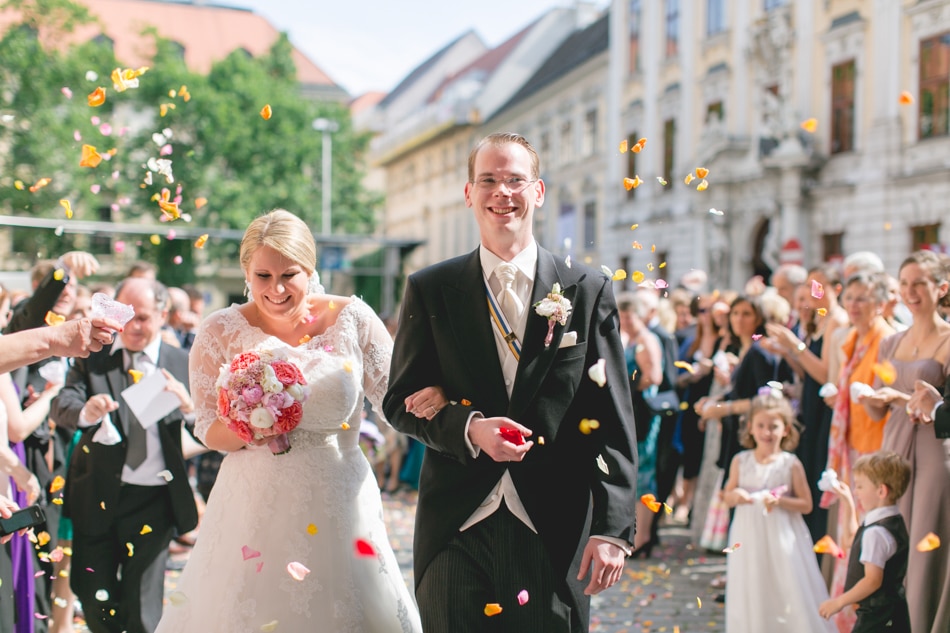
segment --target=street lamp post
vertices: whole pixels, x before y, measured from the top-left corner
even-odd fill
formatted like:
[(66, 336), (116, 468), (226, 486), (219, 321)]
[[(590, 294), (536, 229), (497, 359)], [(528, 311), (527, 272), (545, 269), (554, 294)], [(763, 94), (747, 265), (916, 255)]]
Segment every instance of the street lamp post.
[(332, 178), (331, 174), (332, 164), (332, 139), (331, 134), (340, 128), (336, 121), (321, 117), (314, 120), (312, 125), (314, 129), (322, 133), (322, 207), (321, 230), (322, 235), (328, 236), (332, 233), (331, 214), (331, 190)]

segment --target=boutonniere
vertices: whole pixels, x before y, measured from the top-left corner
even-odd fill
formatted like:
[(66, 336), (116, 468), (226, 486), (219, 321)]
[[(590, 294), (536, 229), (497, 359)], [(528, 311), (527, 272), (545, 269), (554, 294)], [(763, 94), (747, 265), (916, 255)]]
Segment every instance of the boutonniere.
[(551, 292), (543, 299), (534, 305), (536, 314), (548, 319), (548, 331), (544, 341), (545, 347), (549, 347), (553, 338), (553, 332), (555, 324), (566, 325), (567, 318), (571, 314), (572, 306), (570, 300), (564, 297), (560, 285), (556, 282), (552, 288)]

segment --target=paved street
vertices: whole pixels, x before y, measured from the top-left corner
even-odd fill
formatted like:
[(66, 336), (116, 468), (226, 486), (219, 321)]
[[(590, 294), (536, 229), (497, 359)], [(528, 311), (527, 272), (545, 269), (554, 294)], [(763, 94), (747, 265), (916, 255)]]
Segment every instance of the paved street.
[[(593, 597), (591, 633), (659, 633), (724, 632), (724, 605), (715, 602), (716, 591), (708, 585), (714, 577), (725, 570), (725, 558), (721, 556), (705, 556), (689, 550), (687, 531), (681, 527), (661, 527), (661, 546), (653, 550), (653, 556), (650, 560), (636, 559), (629, 561), (622, 581), (603, 594)], [(387, 518), (390, 538), (408, 585), (412, 586), (411, 569), (411, 555), (415, 494), (403, 492), (396, 495), (384, 495), (384, 511)], [(166, 578), (166, 589), (173, 588), (180, 573), (177, 569), (169, 569)], [(179, 568), (185, 561), (187, 554), (173, 555), (173, 566)], [(85, 627), (78, 625), (75, 631), (88, 631)]]

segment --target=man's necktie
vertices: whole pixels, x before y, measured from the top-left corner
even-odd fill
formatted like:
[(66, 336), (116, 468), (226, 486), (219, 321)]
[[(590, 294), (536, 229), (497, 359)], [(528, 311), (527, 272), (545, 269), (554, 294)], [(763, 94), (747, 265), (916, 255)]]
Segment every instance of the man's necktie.
[[(138, 420), (130, 410), (126, 409), (128, 414), (127, 427), (127, 431), (128, 447), (126, 455), (126, 463), (130, 468), (134, 470), (140, 466), (145, 460), (147, 454), (146, 441), (146, 431)], [(128, 369), (142, 370), (139, 364), (139, 360), (143, 352), (128, 352), (130, 360)], [(126, 371), (126, 374), (129, 378), (129, 384), (135, 383)]]
[(495, 266), (494, 273), (501, 285), (502, 289), (498, 298), (501, 309), (503, 310), (510, 326), (514, 329), (519, 320), (524, 307), (523, 303), (513, 288), (513, 284), (516, 278), (517, 267), (511, 263), (503, 262)]

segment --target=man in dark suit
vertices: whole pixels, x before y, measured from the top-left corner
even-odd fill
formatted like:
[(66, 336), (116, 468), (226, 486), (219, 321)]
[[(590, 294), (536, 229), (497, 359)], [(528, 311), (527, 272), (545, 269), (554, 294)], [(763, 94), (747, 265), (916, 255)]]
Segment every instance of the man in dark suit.
[[(86, 428), (73, 456), (64, 493), (64, 513), (73, 519), (74, 531), (71, 586), (81, 602), (92, 633), (142, 633), (154, 631), (161, 616), (164, 572), (168, 545), (176, 529), (183, 534), (197, 525), (197, 513), (181, 452), (181, 426), (185, 416), (193, 412), (193, 403), (184, 384), (188, 382), (188, 356), (183, 350), (162, 343), (160, 332), (167, 316), (168, 295), (163, 285), (153, 280), (129, 277), (118, 286), (116, 300), (134, 307), (135, 315), (112, 346), (75, 362), (50, 414), (65, 429)], [(160, 371), (168, 381), (165, 388), (177, 396), (182, 406), (144, 429), (120, 393), (136, 381), (129, 373), (133, 369), (146, 377)]]
[[(520, 134), (496, 134), (483, 139), (471, 153), (465, 199), (479, 226), (481, 246), (471, 253), (433, 266), (408, 277), (395, 343), (389, 391), (383, 404), (388, 421), (427, 446), (421, 476), (414, 545), (416, 592), (426, 633), (508, 630), (558, 632), (588, 630), (589, 597), (618, 581), (633, 538), (636, 502), (636, 448), (631, 400), (610, 279), (592, 269), (564, 262), (536, 244), (532, 232), (533, 214), (545, 196), (536, 152)], [(559, 286), (572, 309), (565, 323), (551, 322), (534, 308)], [(451, 405), (438, 409), (411, 396), (427, 386), (440, 386)], [(602, 361), (606, 383), (599, 387), (586, 370)], [(504, 610), (488, 622), (485, 618), (493, 612), (495, 603)], [(524, 589), (529, 599), (523, 606), (517, 596)]]
[(938, 439), (950, 439), (950, 378), (948, 378), (944, 386), (944, 391), (942, 395), (936, 387), (922, 380), (916, 381), (914, 392), (906, 407), (912, 421), (925, 424), (933, 423), (935, 434)]

